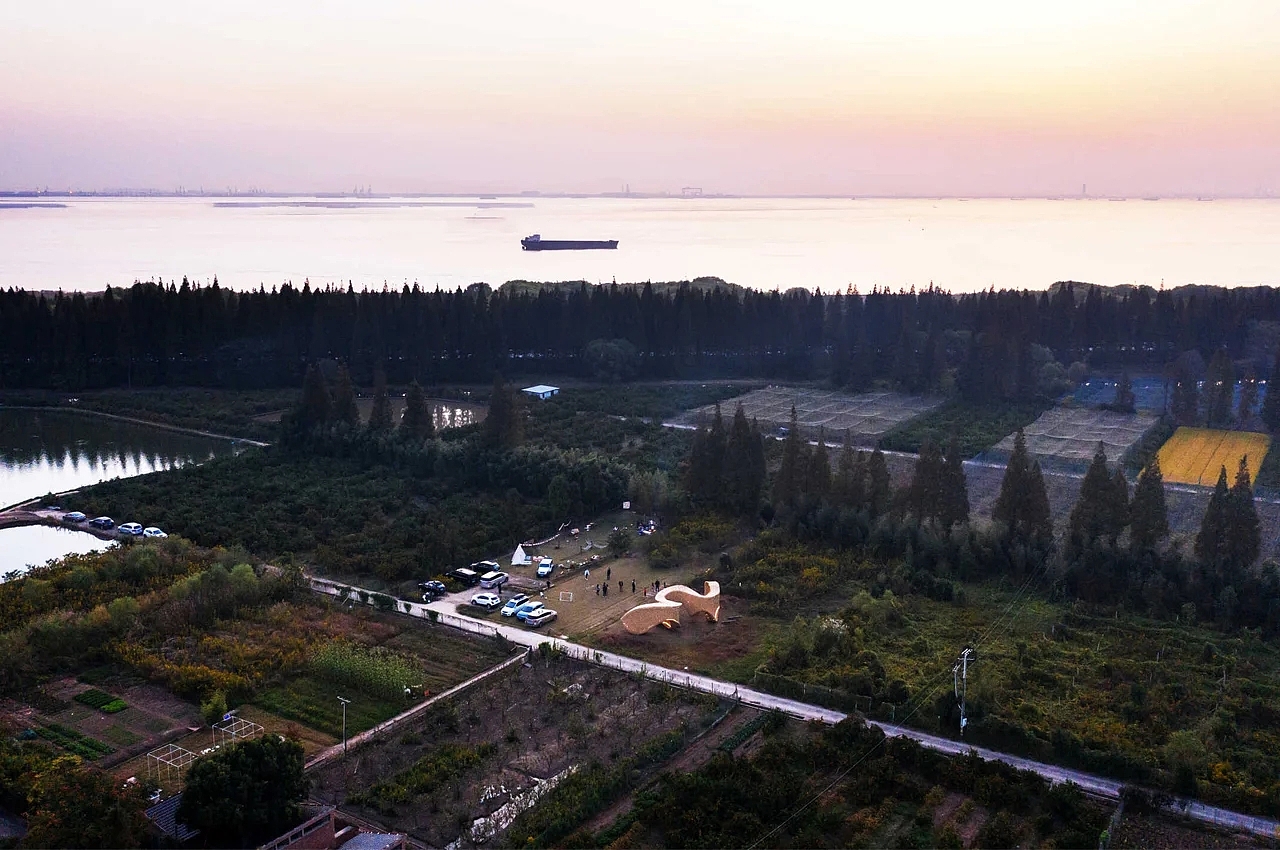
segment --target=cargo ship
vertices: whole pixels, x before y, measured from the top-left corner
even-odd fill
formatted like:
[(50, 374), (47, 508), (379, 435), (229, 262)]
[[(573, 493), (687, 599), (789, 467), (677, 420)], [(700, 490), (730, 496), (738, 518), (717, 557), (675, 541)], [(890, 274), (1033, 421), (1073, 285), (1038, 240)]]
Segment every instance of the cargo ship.
[(581, 240), (543, 240), (538, 233), (521, 240), (522, 248), (527, 251), (568, 250), (616, 249), (618, 245), (618, 240), (585, 241)]

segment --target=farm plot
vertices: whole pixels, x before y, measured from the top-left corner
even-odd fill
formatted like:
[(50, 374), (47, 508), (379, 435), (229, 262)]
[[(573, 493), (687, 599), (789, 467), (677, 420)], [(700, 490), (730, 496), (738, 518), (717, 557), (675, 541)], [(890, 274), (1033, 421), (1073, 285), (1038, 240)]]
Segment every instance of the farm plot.
[[(763, 426), (775, 428), (789, 425), (792, 405), (796, 408), (798, 425), (807, 436), (815, 436), (821, 428), (834, 440), (847, 433), (856, 444), (873, 445), (888, 431), (942, 404), (943, 399), (886, 392), (877, 392), (853, 395), (833, 391), (769, 386), (723, 402), (720, 409), (727, 418), (732, 416), (738, 404), (742, 404), (746, 417), (757, 419)], [(685, 424), (701, 424), (709, 421), (714, 414), (714, 404), (689, 411), (677, 420)]]
[(1233, 480), (1241, 459), (1247, 457), (1252, 483), (1256, 480), (1271, 443), (1270, 437), (1259, 433), (1228, 431), (1187, 427), (1179, 428), (1160, 449), (1158, 455), (1164, 479), (1168, 482), (1212, 486), (1216, 483), (1221, 469), (1226, 468), (1229, 482)]
[(406, 832), (427, 846), (471, 846), (487, 841), (503, 847), (503, 833), (520, 812), (561, 781), (579, 771), (591, 775), (595, 807), (575, 798), (558, 802), (554, 811), (537, 811), (567, 829), (558, 835), (547, 834), (548, 823), (530, 829), (543, 837), (543, 844), (555, 844), (582, 819), (593, 816), (629, 789), (638, 770), (655, 769), (682, 749), (723, 710), (714, 697), (686, 693), (658, 684), (641, 684), (624, 674), (551, 655), (487, 680), (430, 710), (382, 740), (365, 745), (348, 756), (322, 765), (311, 773), (313, 799), (342, 806), (356, 816), (390, 830)]
[[(1110, 462), (1117, 462), (1160, 420), (1156, 415), (1142, 413), (1127, 414), (1077, 408), (1055, 407), (1047, 411), (1023, 430), (1028, 451), (1044, 464), (1079, 468), (1091, 460), (1101, 441)], [(992, 460), (1007, 458), (1013, 449), (1015, 434), (1009, 434), (989, 453)]]

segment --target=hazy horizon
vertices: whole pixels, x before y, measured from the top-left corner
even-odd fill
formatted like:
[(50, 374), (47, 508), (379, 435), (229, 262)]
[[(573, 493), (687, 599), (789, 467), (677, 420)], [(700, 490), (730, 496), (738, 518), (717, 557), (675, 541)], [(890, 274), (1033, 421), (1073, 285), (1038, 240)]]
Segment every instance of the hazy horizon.
[(1010, 197), (1089, 196), (1272, 196), (1280, 189), (1280, 4), (1261, 2), (1082, 2), (1046, 7), (1014, 2), (790, 3), (661, 0), (629, 13), (577, 0), (548, 5), (511, 0), (449, 5), (402, 2), (229, 2), (198, 7), (131, 0), (111, 4), (57, 0), (0, 7), (0, 189), (213, 191), (344, 192), (367, 186), (377, 193), (615, 193), (677, 193), (686, 185), (712, 193), (758, 196)]

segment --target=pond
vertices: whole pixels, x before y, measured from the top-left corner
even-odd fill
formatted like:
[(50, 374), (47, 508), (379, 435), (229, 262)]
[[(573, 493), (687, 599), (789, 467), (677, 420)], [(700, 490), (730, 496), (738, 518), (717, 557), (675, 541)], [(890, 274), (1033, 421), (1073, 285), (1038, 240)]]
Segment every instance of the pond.
[(16, 571), (20, 572), (30, 567), (42, 565), (50, 560), (73, 554), (83, 554), (106, 549), (117, 544), (86, 533), (65, 528), (38, 525), (10, 528), (0, 530), (0, 580), (7, 578), (7, 574)]
[[(0, 509), (50, 493), (62, 493), (108, 479), (138, 475), (239, 452), (243, 445), (230, 440), (211, 438), (64, 410), (0, 408)], [(0, 529), (0, 575), (69, 554), (108, 545), (89, 534), (61, 529), (27, 527)]]

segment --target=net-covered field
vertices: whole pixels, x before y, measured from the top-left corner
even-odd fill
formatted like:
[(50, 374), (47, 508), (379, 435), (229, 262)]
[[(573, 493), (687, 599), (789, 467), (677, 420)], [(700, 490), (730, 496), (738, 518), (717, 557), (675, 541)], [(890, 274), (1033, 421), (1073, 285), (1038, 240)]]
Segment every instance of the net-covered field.
[[(1072, 467), (1087, 464), (1096, 452), (1099, 443), (1103, 443), (1108, 459), (1114, 463), (1121, 459), (1138, 440), (1159, 421), (1159, 417), (1147, 413), (1126, 414), (1080, 408), (1056, 407), (1047, 411), (1024, 430), (1028, 452), (1044, 461)], [(1010, 434), (994, 447), (995, 457), (1007, 457), (1013, 448), (1015, 435)]]
[(1214, 486), (1221, 469), (1226, 468), (1229, 482), (1233, 480), (1241, 458), (1247, 456), (1252, 481), (1256, 481), (1260, 469), (1270, 447), (1271, 438), (1265, 434), (1186, 427), (1179, 428), (1160, 449), (1158, 454), (1163, 477), (1168, 482)]
[[(815, 436), (821, 428), (829, 438), (839, 439), (847, 432), (856, 444), (873, 445), (889, 430), (939, 406), (943, 399), (887, 392), (876, 392), (854, 395), (834, 391), (770, 386), (721, 402), (722, 413), (726, 419), (731, 418), (740, 402), (748, 418), (756, 418), (766, 429), (788, 426), (792, 405), (796, 408), (798, 425), (807, 436)], [(707, 405), (685, 413), (679, 421), (688, 424), (701, 424), (709, 421), (714, 412), (714, 405)]]

